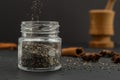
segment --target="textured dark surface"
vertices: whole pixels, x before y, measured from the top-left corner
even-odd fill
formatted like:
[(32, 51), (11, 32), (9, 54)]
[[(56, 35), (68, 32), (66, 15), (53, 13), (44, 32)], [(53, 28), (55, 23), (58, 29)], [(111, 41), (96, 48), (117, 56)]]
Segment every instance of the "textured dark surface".
[[(115, 65), (111, 62), (110, 63), (110, 59), (103, 59), (100, 61), (108, 61), (109, 63), (103, 65), (103, 68), (99, 68), (99, 64), (97, 63), (91, 63), (93, 66), (88, 69), (87, 66), (86, 66), (80, 62), (80, 68), (77, 64), (75, 68), (75, 64), (72, 68), (67, 66), (74, 64), (73, 63), (66, 63), (64, 62), (68, 60), (66, 59), (71, 59), (75, 61), (79, 58), (70, 58), (64, 57), (61, 59), (63, 64), (63, 68), (61, 70), (53, 72), (42, 72), (44, 73), (36, 72), (38, 73), (32, 72), (28, 72), (22, 71), (17, 68), (17, 51), (0, 51), (0, 80), (119, 80), (120, 78), (120, 66), (119, 64), (115, 64)], [(93, 49), (86, 49), (86, 51), (97, 51), (99, 50)], [(120, 50), (119, 48), (114, 49), (115, 51), (119, 52)], [(114, 65), (114, 67), (112, 67), (111, 66)], [(111, 68), (109, 68), (109, 66), (111, 67)], [(64, 65), (67, 64), (66, 66)]]

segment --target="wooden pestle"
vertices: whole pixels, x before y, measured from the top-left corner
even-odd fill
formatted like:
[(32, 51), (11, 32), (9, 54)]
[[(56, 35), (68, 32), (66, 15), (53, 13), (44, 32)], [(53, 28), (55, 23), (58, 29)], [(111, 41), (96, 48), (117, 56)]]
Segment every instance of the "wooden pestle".
[(112, 10), (116, 0), (108, 0), (107, 4), (105, 9), (108, 10)]

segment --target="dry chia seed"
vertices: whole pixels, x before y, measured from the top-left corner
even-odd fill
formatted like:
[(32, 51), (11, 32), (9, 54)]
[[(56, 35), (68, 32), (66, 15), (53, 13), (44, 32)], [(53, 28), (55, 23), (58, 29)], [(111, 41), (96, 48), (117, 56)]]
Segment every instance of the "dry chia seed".
[(32, 16), (31, 14), (32, 21), (37, 21), (38, 20), (39, 21), (40, 20), (40, 16), (42, 11), (41, 12), (43, 4), (41, 0), (33, 0), (31, 9), (32, 13)]
[(22, 49), (21, 64), (22, 66), (30, 68), (44, 68), (53, 67), (59, 65), (60, 65), (60, 61), (57, 49), (58, 44), (56, 43), (49, 44), (51, 43), (34, 42), (32, 41), (33, 42), (26, 41), (25, 42), (24, 41), (22, 45)]
[(98, 61), (100, 62), (82, 62), (84, 61), (80, 58), (68, 57), (63, 57), (61, 58), (62, 66), (62, 70), (61, 68), (62, 72), (73, 71), (73, 70), (76, 71), (87, 71), (92, 72), (107, 71), (108, 73), (112, 73), (113, 70), (120, 71), (120, 64), (115, 64), (109, 59), (111, 58), (102, 58)]

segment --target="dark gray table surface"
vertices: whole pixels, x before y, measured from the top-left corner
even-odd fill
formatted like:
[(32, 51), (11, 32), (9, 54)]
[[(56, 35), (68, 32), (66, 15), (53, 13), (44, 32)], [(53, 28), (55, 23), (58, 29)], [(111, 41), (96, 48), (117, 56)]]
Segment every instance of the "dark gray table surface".
[[(19, 70), (17, 66), (17, 51), (7, 51), (4, 50), (0, 51), (0, 80), (120, 80), (120, 71), (116, 69), (115, 71), (114, 69), (110, 72), (106, 70), (98, 70), (94, 71), (80, 70), (75, 69), (74, 71), (74, 69), (63, 71), (65, 70), (61, 70), (63, 69), (53, 72), (36, 72), (38, 73), (32, 72), (27, 72)], [(120, 51), (120, 48), (117, 48), (113, 50)], [(86, 51), (92, 50), (90, 49), (86, 49)], [(116, 67), (119, 68), (119, 67), (120, 66)]]

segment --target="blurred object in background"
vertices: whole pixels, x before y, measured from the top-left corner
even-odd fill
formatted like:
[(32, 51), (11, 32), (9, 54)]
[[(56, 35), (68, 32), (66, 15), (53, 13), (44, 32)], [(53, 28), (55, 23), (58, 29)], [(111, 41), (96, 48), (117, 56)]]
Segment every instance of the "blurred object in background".
[(90, 35), (94, 38), (89, 42), (89, 46), (95, 48), (114, 48), (114, 43), (111, 39), (111, 36), (115, 35), (114, 34), (114, 20), (115, 12), (112, 10), (113, 6), (114, 2), (115, 4), (115, 0), (109, 0), (105, 9), (101, 10), (90, 10)]
[(8, 50), (16, 50), (17, 48), (17, 44), (13, 43), (0, 43), (0, 50), (5, 50), (3, 49)]

